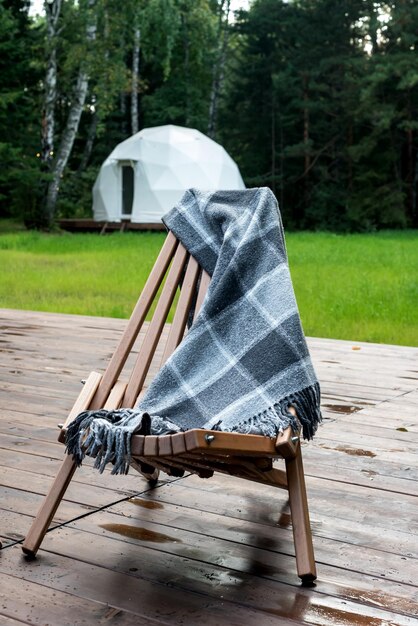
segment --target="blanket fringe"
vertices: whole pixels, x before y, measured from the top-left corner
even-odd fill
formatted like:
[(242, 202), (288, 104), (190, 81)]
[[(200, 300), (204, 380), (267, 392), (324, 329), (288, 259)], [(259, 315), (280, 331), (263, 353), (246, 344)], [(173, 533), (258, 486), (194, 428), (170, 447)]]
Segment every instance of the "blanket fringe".
[(133, 409), (121, 409), (110, 411), (102, 409), (93, 411), (85, 411), (79, 414), (73, 422), (69, 425), (66, 436), (66, 452), (72, 455), (79, 467), (86, 455), (96, 459), (94, 466), (101, 474), (108, 463), (113, 463), (112, 474), (128, 474), (131, 457), (131, 448), (130, 443), (132, 434), (148, 435), (151, 431), (151, 418), (147, 413)]
[[(247, 434), (254, 434), (275, 437), (291, 425), (294, 432), (302, 431), (303, 438), (309, 440), (313, 437), (322, 419), (320, 408), (320, 389), (319, 382), (288, 396), (259, 413), (238, 423), (231, 431)], [(213, 430), (227, 430), (222, 428), (222, 422), (218, 422), (213, 428)], [(288, 409), (293, 406), (297, 414), (297, 418)]]
[[(131, 458), (131, 438), (133, 434), (152, 435), (161, 435), (181, 432), (181, 428), (171, 422), (136, 409), (120, 409), (112, 411), (102, 410), (84, 411), (69, 425), (66, 437), (66, 450), (74, 459), (79, 467), (86, 455), (96, 459), (94, 466), (101, 474), (108, 463), (113, 463), (112, 474), (128, 474)], [(301, 428), (304, 439), (311, 439), (321, 421), (319, 384), (317, 383), (284, 399), (254, 416), (239, 423), (229, 432), (237, 432), (275, 437), (289, 426), (296, 432)], [(211, 428), (222, 432), (222, 421)], [(296, 410), (297, 418), (288, 410), (292, 405)]]

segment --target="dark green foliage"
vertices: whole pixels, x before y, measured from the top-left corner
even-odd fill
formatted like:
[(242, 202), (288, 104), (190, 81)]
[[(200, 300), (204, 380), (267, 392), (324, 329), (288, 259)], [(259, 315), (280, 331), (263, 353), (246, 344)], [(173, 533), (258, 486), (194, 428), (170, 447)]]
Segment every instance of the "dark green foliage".
[(248, 12), (242, 12), (235, 26), (235, 55), (230, 67), (229, 86), (222, 113), (222, 135), (224, 143), (237, 158), (247, 181), (252, 184), (268, 185), (276, 192), (287, 224), (296, 228), (343, 230), (371, 230), (382, 227), (401, 227), (417, 225), (418, 77), (418, 7), (416, 2), (396, 2), (390, 9), (387, 4), (357, 0), (308, 0), (289, 2), (277, 0), (255, 0)]
[[(277, 195), (287, 228), (357, 231), (418, 226), (418, 3), (414, 0), (398, 0), (392, 3), (368, 0), (253, 0), (248, 10), (238, 12), (229, 28), (226, 74), (219, 100), (216, 138), (238, 162), (247, 186), (270, 186)], [(218, 18), (223, 0), (96, 0), (97, 34), (94, 44), (87, 46), (85, 37), (86, 1), (63, 0), (57, 51), (58, 65), (58, 90), (55, 111), (55, 143), (58, 147), (74, 92), (75, 79), (81, 63), (89, 69), (89, 89), (73, 148), (61, 181), (56, 216), (91, 216), (91, 189), (100, 165), (114, 147), (131, 134), (132, 64), (135, 28), (140, 28), (140, 55), (137, 87), (139, 128), (170, 123), (193, 127), (207, 132), (214, 67), (219, 57)], [(45, 20), (33, 21), (28, 15), (28, 0), (0, 0), (0, 199), (2, 216), (21, 216), (29, 226), (42, 228), (46, 222), (43, 198), (50, 174), (41, 171), (40, 159), (43, 94), (47, 54)]]
[(209, 95), (212, 77), (213, 56), (216, 44), (215, 37), (215, 14), (210, 8), (206, 0), (181, 0), (178, 4), (178, 23), (173, 43), (170, 72), (158, 83), (153, 86), (153, 91), (143, 97), (144, 126), (153, 126), (171, 123), (183, 126), (193, 127), (205, 131), (208, 123)]
[(37, 210), (39, 171), (35, 156), (38, 146), (40, 112), (37, 107), (39, 67), (33, 60), (32, 53), (38, 45), (38, 32), (32, 28), (27, 13), (28, 3), (23, 0), (0, 0), (0, 180), (0, 204), (2, 217), (18, 213), (22, 217), (27, 200)]

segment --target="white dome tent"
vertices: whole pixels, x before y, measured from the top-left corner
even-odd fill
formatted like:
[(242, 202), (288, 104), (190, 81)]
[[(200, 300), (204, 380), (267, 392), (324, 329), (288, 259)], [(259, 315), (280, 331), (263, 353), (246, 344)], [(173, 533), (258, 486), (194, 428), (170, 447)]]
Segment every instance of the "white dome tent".
[(118, 145), (103, 163), (93, 188), (93, 212), (95, 221), (119, 222), (123, 220), (144, 224), (161, 223), (161, 217), (176, 204), (186, 190), (193, 187), (203, 190), (232, 189), (244, 189), (245, 187), (237, 165), (221, 146), (197, 130), (170, 125), (144, 129)]

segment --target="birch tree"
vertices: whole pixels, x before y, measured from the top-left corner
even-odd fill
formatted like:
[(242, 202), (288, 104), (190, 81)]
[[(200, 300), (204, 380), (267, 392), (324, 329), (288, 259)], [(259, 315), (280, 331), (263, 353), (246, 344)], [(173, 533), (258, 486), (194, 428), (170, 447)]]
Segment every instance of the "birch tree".
[(171, 25), (173, 44), (169, 59), (170, 69), (153, 92), (145, 95), (143, 99), (143, 115), (146, 126), (170, 123), (194, 127), (206, 133), (208, 122), (208, 111), (210, 92), (213, 74), (213, 63), (217, 49), (216, 28), (217, 21), (212, 2), (205, 0), (177, 0), (178, 13), (175, 30)]
[(208, 127), (207, 133), (209, 137), (216, 138), (216, 130), (219, 98), (221, 93), (224, 79), (225, 67), (227, 56), (229, 30), (230, 0), (222, 0), (219, 2), (218, 25), (217, 33), (218, 43), (218, 47), (216, 60), (214, 66), (211, 92), (210, 99)]
[(138, 19), (136, 15), (136, 22), (134, 26), (132, 61), (131, 95), (131, 133), (135, 134), (139, 131), (138, 124), (139, 123), (138, 116), (138, 97), (139, 75), (140, 52), (141, 36), (141, 31)]
[(57, 41), (60, 30), (59, 26), (61, 14), (62, 0), (45, 0), (44, 5), (46, 20), (47, 50), (47, 65), (45, 79), (45, 86), (44, 105), (42, 119), (42, 135), (41, 158), (42, 162), (50, 168), (53, 159), (54, 151), (55, 111), (55, 105), (57, 94)]
[[(68, 113), (66, 125), (62, 134), (57, 152), (52, 165), (52, 178), (48, 186), (46, 201), (46, 216), (48, 225), (52, 226), (55, 216), (56, 205), (59, 189), (59, 185), (73, 147), (88, 89), (89, 81), (89, 60), (88, 57), (81, 60), (72, 99)], [(90, 51), (92, 45), (96, 38), (97, 24), (97, 0), (87, 0), (87, 4), (83, 7), (86, 12), (86, 25), (85, 38), (87, 51)]]

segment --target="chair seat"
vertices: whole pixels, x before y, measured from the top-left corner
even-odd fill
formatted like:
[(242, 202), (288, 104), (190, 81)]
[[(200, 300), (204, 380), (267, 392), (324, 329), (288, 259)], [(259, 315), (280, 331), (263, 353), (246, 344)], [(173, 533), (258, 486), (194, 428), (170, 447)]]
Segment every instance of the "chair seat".
[(131, 445), (131, 452), (133, 456), (151, 456), (155, 457), (176, 456), (186, 453), (194, 453), (214, 455), (226, 457), (237, 456), (280, 458), (288, 458), (294, 456), (293, 431), (289, 428), (276, 439), (264, 436), (247, 434), (213, 431), (202, 429), (192, 429), (185, 432), (171, 435), (151, 436), (133, 435)]
[(232, 475), (283, 488), (288, 488), (286, 472), (273, 468), (273, 460), (277, 458), (290, 459), (295, 457), (298, 437), (293, 436), (293, 431), (289, 428), (276, 438), (246, 434), (211, 431), (203, 429), (194, 429), (181, 433), (171, 435), (153, 436), (133, 435), (131, 442), (132, 466), (143, 473), (147, 473), (149, 467), (159, 469), (170, 475), (180, 476), (187, 472), (195, 473), (202, 478), (210, 478), (215, 471)]

